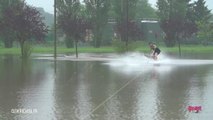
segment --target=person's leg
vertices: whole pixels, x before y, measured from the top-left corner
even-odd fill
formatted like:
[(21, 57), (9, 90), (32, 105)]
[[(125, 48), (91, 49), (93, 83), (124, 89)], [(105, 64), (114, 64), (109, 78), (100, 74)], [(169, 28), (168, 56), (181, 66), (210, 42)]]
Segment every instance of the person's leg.
[(156, 53), (153, 55), (153, 59), (156, 60), (158, 59), (158, 53)]

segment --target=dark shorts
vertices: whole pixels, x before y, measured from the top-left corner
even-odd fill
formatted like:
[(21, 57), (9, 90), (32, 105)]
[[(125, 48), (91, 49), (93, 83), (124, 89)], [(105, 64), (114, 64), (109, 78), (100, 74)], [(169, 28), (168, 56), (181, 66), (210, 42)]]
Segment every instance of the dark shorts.
[(161, 51), (159, 48), (155, 48), (154, 53), (154, 54), (158, 53), (156, 54), (159, 55)]

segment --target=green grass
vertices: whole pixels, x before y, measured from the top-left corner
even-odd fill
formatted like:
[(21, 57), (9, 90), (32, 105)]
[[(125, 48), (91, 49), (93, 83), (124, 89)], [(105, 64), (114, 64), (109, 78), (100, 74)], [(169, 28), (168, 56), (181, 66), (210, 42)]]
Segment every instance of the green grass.
[[(212, 53), (213, 49), (213, 46), (194, 45), (182, 45), (181, 48), (181, 52), (184, 53)], [(78, 49), (79, 53), (114, 53), (116, 52), (113, 47), (103, 47), (99, 48), (87, 47), (79, 47)], [(34, 47), (32, 53), (50, 54), (53, 54), (54, 52), (54, 51), (53, 47)], [(4, 48), (0, 47), (0, 54), (20, 54), (20, 48)], [(60, 54), (75, 53), (75, 49), (73, 48), (58, 47), (57, 49), (57, 53)], [(169, 48), (160, 46), (160, 49), (165, 52), (178, 53), (178, 47)], [(148, 46), (143, 45), (136, 50), (136, 51), (145, 52), (149, 52), (150, 50)]]
[[(181, 48), (181, 52), (184, 53), (212, 53), (213, 49), (213, 46), (209, 46), (197, 45), (182, 45)], [(161, 49), (164, 50), (162, 51), (177, 53), (179, 52), (179, 48), (178, 47), (168, 48), (165, 47)]]
[(0, 48), (0, 54), (20, 54), (21, 52), (19, 48)]
[[(104, 47), (98, 48), (88, 47), (84, 47), (80, 48), (79, 46), (78, 51), (80, 53), (110, 53), (117, 52), (111, 47)], [(52, 54), (54, 53), (54, 51), (53, 47), (34, 47), (32, 51), (32, 53), (36, 53), (47, 54), (47, 53)], [(0, 54), (20, 54), (21, 52), (20, 48), (0, 48)], [(57, 49), (57, 53), (61, 54), (70, 53), (75, 53), (75, 49), (73, 48), (58, 47)]]

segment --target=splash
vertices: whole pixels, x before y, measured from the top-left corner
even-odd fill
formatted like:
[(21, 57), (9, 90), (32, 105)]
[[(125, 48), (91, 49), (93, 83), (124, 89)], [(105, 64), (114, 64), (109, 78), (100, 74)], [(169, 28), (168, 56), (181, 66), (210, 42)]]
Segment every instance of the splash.
[(164, 54), (160, 54), (158, 58), (158, 60), (154, 60), (145, 56), (145, 54), (141, 53), (127, 53), (129, 54), (125, 54), (118, 57), (117, 59), (111, 60), (105, 63), (106, 64), (110, 66), (113, 70), (117, 71), (121, 71), (127, 74), (127, 73), (140, 72), (146, 72), (155, 71), (159, 72), (164, 73), (171, 71), (172, 71), (173, 68), (179, 66), (202, 65), (206, 65), (213, 64), (213, 60), (209, 60), (187, 59), (175, 59), (171, 58)]
[(122, 65), (133, 66), (143, 65), (147, 66), (158, 65), (179, 65), (177, 66), (184, 65), (198, 65), (213, 64), (213, 60), (194, 59), (175, 59), (171, 58), (164, 54), (159, 55), (158, 60), (154, 60), (150, 58), (146, 57), (146, 55), (145, 54), (137, 53), (129, 53), (127, 54), (121, 55), (121, 56), (114, 60), (111, 60), (109, 63), (109, 65), (116, 66)]
[[(134, 53), (129, 53), (121, 55), (113, 54), (91, 54), (81, 53), (77, 59), (75, 56), (76, 55), (65, 56), (67, 55), (61, 55), (56, 58), (56, 60), (63, 61), (63, 60), (68, 61), (102, 61), (111, 66), (120, 66), (118, 65), (124, 66), (122, 65), (129, 66), (143, 66), (162, 65), (169, 65), (173, 66), (188, 65), (202, 65), (213, 64), (213, 60), (209, 60), (187, 59), (175, 59), (171, 58), (164, 54), (163, 53), (159, 55), (158, 60), (154, 60), (150, 58), (146, 57), (146, 55), (142, 53), (136, 52)], [(55, 59), (51, 56), (34, 56), (33, 59), (49, 60), (53, 60)]]

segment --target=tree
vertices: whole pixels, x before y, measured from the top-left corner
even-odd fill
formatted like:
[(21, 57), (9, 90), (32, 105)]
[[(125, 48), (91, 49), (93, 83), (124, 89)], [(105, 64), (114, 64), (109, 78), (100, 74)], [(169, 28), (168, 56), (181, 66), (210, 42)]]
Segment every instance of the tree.
[(81, 8), (80, 1), (78, 0), (58, 0), (57, 3), (57, 7), (56, 5), (58, 12), (58, 27), (65, 33), (68, 38), (68, 40), (73, 40), (71, 41), (75, 42), (76, 52), (76, 57), (78, 57), (77, 46), (78, 48), (77, 44), (79, 40), (83, 40), (83, 36), (84, 37), (86, 33), (86, 29), (90, 28), (89, 27), (89, 22), (87, 21), (86, 20), (84, 15)]
[(188, 3), (187, 8), (186, 16), (185, 21), (183, 32), (183, 36), (186, 37), (190, 37), (195, 33), (196, 33), (198, 29), (195, 20), (196, 22), (196, 19), (194, 13), (195, 13), (194, 8), (194, 3)]
[(194, 2), (194, 6), (193, 6), (195, 13), (194, 11), (196, 21), (206, 20), (207, 21), (210, 19), (211, 15), (211, 10), (208, 9), (207, 6), (204, 5), (206, 4), (205, 0), (199, 0)]
[(197, 35), (200, 40), (202, 40), (203, 44), (205, 45), (209, 44), (207, 43), (211, 41), (213, 42), (213, 23), (207, 22), (207, 23), (204, 21), (199, 21), (201, 22), (197, 22), (198, 28), (198, 30)]
[[(139, 24), (135, 21), (128, 21), (127, 25), (128, 27), (128, 31), (127, 35), (128, 33), (128, 38), (130, 38), (132, 40), (137, 40), (142, 39), (143, 35), (142, 29), (139, 27), (141, 25)], [(124, 23), (118, 24), (117, 23), (116, 32), (119, 33), (124, 33), (127, 31), (123, 28), (126, 26), (126, 23), (122, 22)]]
[(187, 9), (187, 6), (189, 1), (183, 0), (158, 0), (157, 3), (158, 12), (157, 10), (158, 17), (160, 18), (160, 25), (163, 30), (164, 31), (166, 35), (165, 38), (165, 42), (166, 46), (171, 47), (175, 46), (176, 41), (179, 41), (181, 36), (182, 36), (183, 32), (183, 27), (185, 22), (185, 18)]
[(88, 13), (89, 14), (92, 25), (93, 32), (94, 36), (94, 46), (98, 48), (99, 47), (101, 46), (101, 42), (104, 30), (105, 29), (103, 29), (108, 22), (108, 14), (110, 6), (110, 1), (108, 0), (84, 0), (84, 2), (85, 2)]
[(27, 48), (25, 42), (33, 39), (38, 40), (43, 40), (48, 31), (46, 26), (45, 25), (42, 21), (42, 19), (43, 19), (38, 11), (34, 8), (27, 5), (26, 4), (25, 2), (21, 2), (16, 4), (15, 4), (8, 7), (3, 13), (2, 17), (4, 22), (1, 24), (4, 26), (6, 26), (10, 28), (15, 35), (15, 36), (20, 44), (21, 48), (21, 53), (22, 57), (27, 57), (26, 50), (28, 47)]
[(20, 2), (20, 0), (0, 0), (0, 26), (2, 30), (0, 31), (0, 35), (3, 39), (4, 45), (6, 48), (11, 48), (13, 46), (13, 42), (15, 38), (15, 36), (11, 29), (11, 27), (3, 25), (5, 21), (4, 22), (3, 15), (4, 13), (7, 8), (11, 6)]
[(114, 10), (115, 14), (116, 24), (117, 24), (116, 26), (117, 32), (119, 35), (122, 42), (123, 40), (126, 44), (126, 48), (128, 48), (129, 37), (129, 33), (130, 29), (128, 24), (131, 23), (129, 22), (135, 19), (136, 11), (136, 7), (138, 0), (114, 0), (116, 1), (112, 1), (112, 9)]
[(139, 18), (157, 18), (156, 11), (153, 7), (152, 9), (152, 7), (148, 2), (148, 0), (138, 0), (137, 4), (136, 5), (136, 16), (134, 16), (138, 19)]
[(199, 0), (197, 1), (196, 1), (192, 3), (188, 4), (188, 8), (187, 10), (185, 23), (184, 34), (187, 37), (191, 37), (192, 35), (197, 33), (199, 29), (198, 28), (200, 27), (196, 24), (199, 23), (207, 23), (207, 25), (211, 17), (211, 12), (205, 5), (206, 2), (203, 0)]

